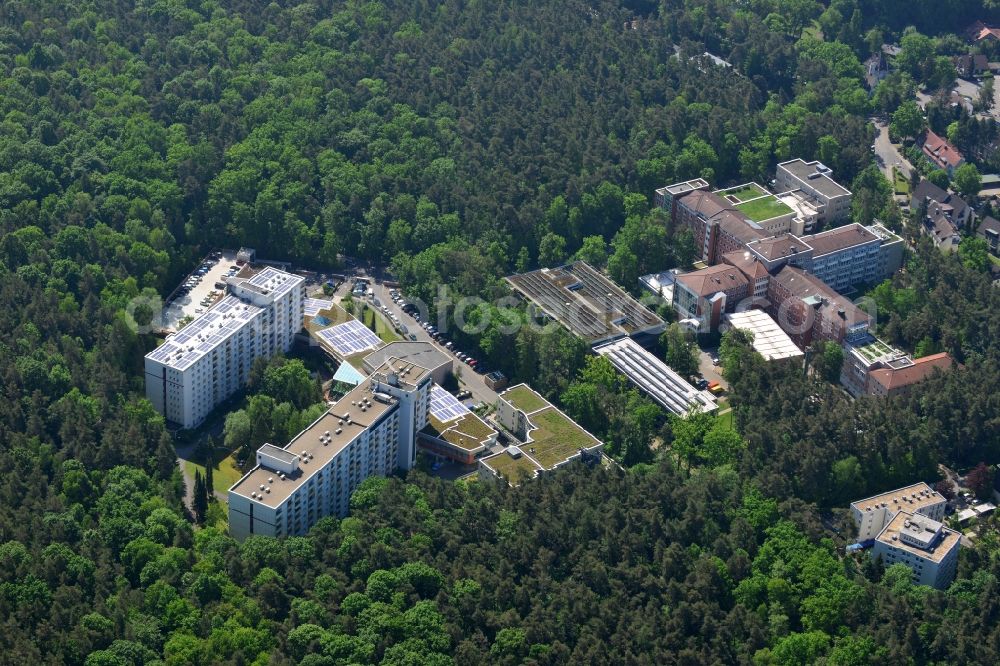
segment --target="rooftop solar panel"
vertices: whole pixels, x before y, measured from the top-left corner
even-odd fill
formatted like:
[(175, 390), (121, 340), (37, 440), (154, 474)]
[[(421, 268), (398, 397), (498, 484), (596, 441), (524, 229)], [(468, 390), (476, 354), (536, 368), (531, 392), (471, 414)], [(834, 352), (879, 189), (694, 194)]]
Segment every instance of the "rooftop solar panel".
[(162, 345), (147, 355), (148, 358), (177, 370), (183, 370), (187, 368), (245, 325), (249, 324), (263, 312), (261, 308), (244, 302), (233, 296), (226, 296), (205, 313), (174, 334), (168, 337)]
[(340, 357), (346, 357), (365, 350), (377, 348), (382, 345), (381, 339), (373, 332), (357, 320), (353, 320), (317, 332), (316, 336), (331, 347)]
[(304, 314), (307, 316), (315, 316), (322, 310), (330, 309), (334, 304), (332, 300), (328, 300), (312, 298), (304, 298)]
[(709, 411), (716, 407), (715, 399), (708, 394), (697, 390), (659, 359), (629, 338), (628, 338), (594, 348), (595, 352), (609, 359), (613, 366), (625, 375), (632, 382), (661, 405), (675, 414), (684, 417), (693, 406), (697, 411)]
[(430, 412), (433, 417), (443, 422), (448, 422), (470, 413), (470, 410), (452, 395), (436, 384), (432, 384), (431, 389)]

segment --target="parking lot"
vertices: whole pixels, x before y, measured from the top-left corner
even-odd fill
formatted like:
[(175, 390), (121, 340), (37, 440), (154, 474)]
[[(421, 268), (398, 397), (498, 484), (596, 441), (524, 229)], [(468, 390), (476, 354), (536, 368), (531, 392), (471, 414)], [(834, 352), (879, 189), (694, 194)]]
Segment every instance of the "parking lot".
[[(188, 275), (173, 295), (173, 300), (169, 301), (164, 310), (163, 327), (171, 332), (179, 329), (182, 320), (196, 318), (227, 293), (225, 286), (215, 287), (216, 283), (224, 283), (227, 276), (231, 274), (231, 267), (235, 266), (236, 257), (234, 252), (224, 252), (217, 258), (206, 259)], [(206, 268), (204, 274), (199, 273)]]

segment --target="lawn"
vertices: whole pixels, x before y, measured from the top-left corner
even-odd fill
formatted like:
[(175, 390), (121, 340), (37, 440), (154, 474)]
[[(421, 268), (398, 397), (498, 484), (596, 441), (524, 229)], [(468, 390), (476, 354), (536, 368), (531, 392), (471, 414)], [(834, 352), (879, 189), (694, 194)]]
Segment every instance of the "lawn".
[(894, 193), (898, 195), (908, 195), (910, 192), (909, 180), (894, 166), (892, 170), (893, 176)]
[(759, 222), (790, 213), (793, 211), (788, 206), (772, 196), (767, 196), (744, 203), (738, 204), (736, 208), (755, 221)]
[(397, 341), (401, 339), (400, 337), (393, 329), (383, 317), (379, 316), (370, 308), (366, 307), (363, 314), (363, 322), (367, 327), (372, 328), (373, 321), (376, 333), (382, 341), (387, 343)]
[[(230, 487), (238, 481), (244, 474), (236, 465), (236, 461), (234, 455), (230, 454), (223, 459), (216, 462), (213, 471), (213, 489), (224, 496)], [(205, 468), (203, 465), (190, 460), (184, 460), (185, 471), (193, 478), (196, 471), (200, 473), (204, 476)]]
[(530, 413), (544, 407), (547, 403), (530, 389), (525, 386), (518, 386), (506, 392), (502, 397), (519, 409), (526, 413)]

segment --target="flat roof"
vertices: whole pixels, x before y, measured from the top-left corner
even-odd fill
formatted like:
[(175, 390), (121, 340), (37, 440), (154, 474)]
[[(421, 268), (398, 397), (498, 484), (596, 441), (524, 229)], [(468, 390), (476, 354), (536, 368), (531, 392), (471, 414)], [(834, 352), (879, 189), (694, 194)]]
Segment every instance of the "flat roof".
[(866, 338), (854, 343), (847, 343), (847, 347), (851, 353), (856, 354), (868, 364), (872, 364), (878, 362), (885, 362), (900, 357), (905, 356), (904, 352), (896, 349), (870, 334)]
[(512, 486), (517, 486), (521, 481), (534, 478), (543, 468), (531, 458), (522, 453), (516, 458), (509, 449), (479, 460), (496, 474), (501, 476)]
[(530, 457), (540, 468), (548, 470), (558, 466), (578, 454), (580, 449), (590, 449), (603, 446), (603, 443), (525, 384), (520, 384), (499, 394), (500, 397), (525, 413), (530, 425), (525, 443), (520, 447), (524, 455)]
[[(337, 403), (293, 439), (284, 449), (299, 459), (299, 468), (295, 473), (282, 476), (278, 471), (259, 466), (255, 467), (230, 488), (232, 492), (272, 508), (276, 507), (286, 500), (299, 486), (327, 464), (396, 404), (396, 400), (391, 398), (386, 402), (375, 398), (370, 383), (366, 381), (351, 390)], [(325, 439), (326, 431), (330, 433), (329, 441)]]
[(831, 178), (831, 171), (819, 161), (806, 162), (799, 157), (785, 162), (779, 163), (778, 167), (783, 168), (799, 180), (808, 183), (810, 187), (829, 197), (848, 195), (852, 193)]
[(268, 297), (272, 301), (282, 297), (296, 286), (305, 282), (304, 278), (281, 270), (271, 266), (268, 266), (260, 270), (254, 270), (249, 277), (243, 277), (245, 272), (251, 272), (244, 268), (231, 283), (235, 286), (247, 289)]
[[(944, 526), (940, 523), (925, 516), (904, 511), (899, 511), (876, 538), (876, 540), (892, 547), (909, 552), (925, 560), (940, 563), (951, 551), (959, 546), (961, 534)], [(929, 549), (905, 542), (904, 537), (926, 544)], [(933, 537), (940, 529), (940, 538)]]
[(903, 510), (915, 512), (924, 507), (938, 504), (947, 501), (941, 494), (931, 489), (929, 485), (924, 482), (920, 482), (909, 486), (885, 492), (875, 496), (852, 502), (851, 508), (864, 512), (869, 509), (884, 508), (892, 509), (894, 511)]
[(363, 363), (366, 370), (372, 371), (383, 363), (389, 358), (395, 358), (415, 363), (419, 366), (433, 370), (441, 366), (452, 362), (451, 357), (444, 353), (428, 342), (394, 341), (385, 345), (365, 356)]
[(303, 483), (326, 465), (366, 430), (375, 424), (397, 404), (397, 400), (378, 390), (380, 381), (384, 381), (386, 373), (392, 370), (397, 371), (401, 383), (413, 385), (429, 371), (391, 358), (377, 373), (351, 390), (325, 413), (296, 436), (283, 449), (299, 459), (299, 470), (282, 478), (279, 472), (258, 465), (233, 485), (229, 491), (273, 508), (281, 504)]
[(334, 306), (334, 302), (331, 300), (312, 298), (304, 298), (303, 307), (303, 314), (306, 316), (316, 316), (323, 310), (329, 310)]
[(437, 437), (458, 448), (471, 452), (477, 452), (485, 449), (488, 444), (496, 438), (498, 432), (475, 414), (471, 412), (467, 412), (461, 416), (444, 422), (431, 414), (428, 418), (428, 422), (432, 429), (431, 435)]
[(353, 354), (377, 348), (383, 344), (382, 340), (364, 324), (357, 320), (352, 320), (322, 330), (316, 331), (314, 336), (343, 359)]
[(229, 295), (225, 297), (203, 314), (185, 326), (178, 332), (167, 337), (164, 343), (145, 356), (169, 368), (182, 372), (263, 313), (262, 308), (245, 302), (234, 296)]
[(767, 313), (762, 310), (754, 310), (725, 314), (724, 319), (733, 327), (751, 332), (753, 336), (752, 347), (767, 360), (783, 359), (800, 357), (804, 354), (793, 341)]
[(714, 396), (706, 391), (700, 391), (685, 380), (656, 356), (652, 354), (630, 339), (624, 339), (594, 348), (594, 352), (607, 358), (616, 369), (623, 374), (635, 385), (669, 411), (679, 416), (686, 416), (691, 409), (700, 412), (708, 412), (716, 409), (718, 405)]
[(690, 180), (668, 185), (658, 189), (657, 192), (661, 194), (669, 194), (674, 196), (695, 190), (706, 189), (710, 186), (706, 180), (699, 178)]
[(659, 332), (665, 328), (665, 322), (642, 305), (609, 279), (581, 260), (558, 268), (545, 268), (527, 273), (509, 276), (505, 279), (516, 290), (573, 333), (593, 344), (619, 337), (646, 332)]
[(802, 238), (814, 249), (814, 258), (879, 240), (878, 236), (859, 223), (852, 223), (847, 225)]

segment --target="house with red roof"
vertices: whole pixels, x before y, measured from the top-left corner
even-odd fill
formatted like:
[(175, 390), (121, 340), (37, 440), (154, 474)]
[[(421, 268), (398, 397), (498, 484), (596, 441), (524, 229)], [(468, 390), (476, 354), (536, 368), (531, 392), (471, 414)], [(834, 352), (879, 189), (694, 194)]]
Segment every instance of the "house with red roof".
[(965, 159), (955, 146), (946, 139), (928, 129), (920, 140), (923, 153), (931, 163), (947, 172), (949, 177), (953, 177), (955, 169), (965, 163)]

